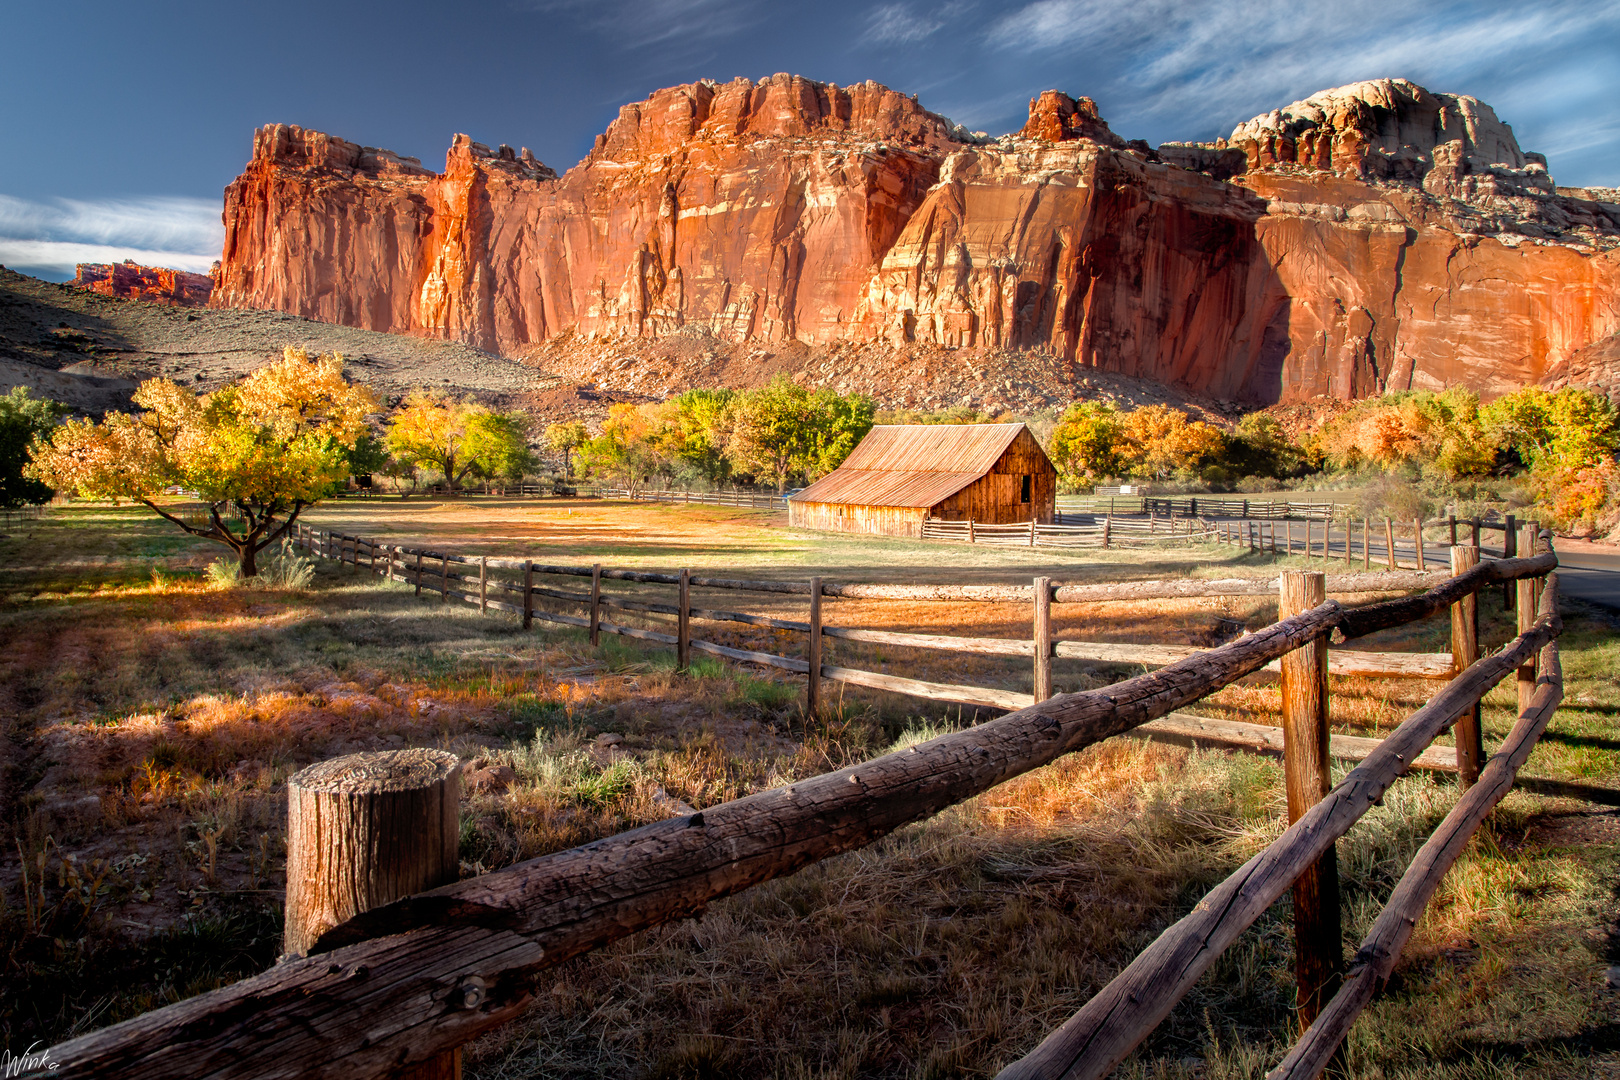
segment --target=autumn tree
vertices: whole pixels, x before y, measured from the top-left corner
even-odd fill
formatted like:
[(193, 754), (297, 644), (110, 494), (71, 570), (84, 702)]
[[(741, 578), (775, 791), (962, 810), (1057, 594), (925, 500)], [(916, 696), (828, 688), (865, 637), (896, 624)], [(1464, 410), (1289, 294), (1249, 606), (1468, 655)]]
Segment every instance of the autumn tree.
[(12, 508), (26, 504), (43, 504), (53, 495), (51, 487), (25, 472), (30, 459), (30, 447), (35, 440), (48, 435), (68, 409), (55, 401), (33, 397), (27, 388), (19, 386), (0, 398), (0, 508)]
[(585, 424), (576, 421), (566, 421), (551, 424), (545, 430), (543, 436), (545, 447), (563, 459), (565, 475), (572, 477), (574, 468), (573, 456), (575, 449), (587, 442), (590, 436)]
[(522, 475), (522, 470), (534, 467), (527, 448), (527, 420), (519, 414), (493, 412), (475, 402), (465, 401), (437, 391), (417, 390), (408, 396), (401, 411), (391, 419), (385, 441), (397, 460), (438, 470), (452, 492), (470, 472), (483, 477)]
[(1549, 468), (1579, 469), (1604, 463), (1620, 451), (1620, 414), (1606, 397), (1583, 387), (1568, 387), (1552, 392), (1536, 387), (1529, 387), (1501, 397), (1480, 409), (1480, 423), (1505, 446), (1515, 451), (1526, 465), (1541, 472)]
[(1164, 479), (1179, 471), (1193, 471), (1213, 461), (1224, 451), (1226, 439), (1221, 430), (1205, 422), (1191, 419), (1186, 413), (1166, 405), (1148, 405), (1123, 414), (1120, 424), (1120, 455), (1130, 474), (1146, 478)]
[(1081, 401), (1073, 404), (1065, 413), (1053, 433), (1051, 457), (1060, 474), (1066, 478), (1096, 480), (1120, 475), (1124, 470), (1121, 454), (1122, 429), (1121, 414), (1114, 406), (1103, 402)]
[(590, 477), (619, 483), (633, 493), (645, 484), (659, 464), (653, 441), (655, 426), (652, 418), (643, 410), (634, 405), (619, 403), (611, 406), (600, 434), (581, 445), (575, 454), (582, 473)]
[(803, 478), (813, 480), (837, 467), (871, 429), (875, 409), (870, 399), (857, 395), (841, 395), (827, 389), (812, 392), (780, 375), (766, 387), (741, 396), (729, 448), (736, 468), (772, 481), (781, 491), (789, 479)]
[[(147, 379), (133, 396), (140, 413), (111, 412), (100, 423), (71, 419), (34, 443), (31, 474), (46, 484), (93, 498), (128, 499), (142, 503), (190, 534), (223, 544), (237, 554), (242, 578), (256, 576), (256, 553), (285, 535), (303, 510), (330, 493), (349, 476), (348, 455), (366, 429), (366, 418), (379, 407), (368, 388), (346, 381), (340, 356), (312, 357), (301, 349), (287, 348), (282, 359), (253, 372), (241, 382), (202, 396), (167, 379)], [(195, 493), (208, 507), (208, 524), (196, 526), (171, 513), (157, 500), (171, 485)]]

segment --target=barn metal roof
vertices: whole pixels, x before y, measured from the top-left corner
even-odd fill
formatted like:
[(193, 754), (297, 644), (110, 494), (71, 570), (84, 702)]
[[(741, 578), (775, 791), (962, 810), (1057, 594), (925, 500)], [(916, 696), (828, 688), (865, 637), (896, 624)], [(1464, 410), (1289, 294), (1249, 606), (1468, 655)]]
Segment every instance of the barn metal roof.
[(790, 498), (795, 501), (834, 504), (930, 508), (953, 495), (988, 473), (1025, 426), (1021, 423), (961, 425), (878, 425), (867, 435), (839, 468)]

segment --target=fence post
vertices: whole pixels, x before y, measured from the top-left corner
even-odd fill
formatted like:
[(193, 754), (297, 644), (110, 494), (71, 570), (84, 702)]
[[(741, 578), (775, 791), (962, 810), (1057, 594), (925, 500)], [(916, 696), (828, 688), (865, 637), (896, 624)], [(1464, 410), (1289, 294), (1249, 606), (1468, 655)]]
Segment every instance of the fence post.
[(378, 545), (374, 538), (368, 542), (369, 572), (372, 576), (376, 576), (376, 567), (377, 561)]
[(1426, 559), (1423, 544), (1423, 520), (1421, 516), (1414, 518), (1414, 526), (1416, 562), (1416, 569), (1420, 572), (1426, 570)]
[(530, 629), (532, 625), (532, 604), (533, 562), (525, 561), (524, 567), (522, 617), (522, 628), (526, 630)]
[(1457, 519), (1455, 514), (1449, 515), (1449, 527), (1450, 545), (1454, 547), (1458, 545), (1457, 526)]
[(487, 555), (482, 555), (480, 559), (480, 575), (479, 579), (480, 593), (480, 613), (487, 613)]
[[(1297, 821), (1330, 791), (1328, 656), (1325, 636), (1283, 656), (1281, 663), (1281, 690), (1287, 808), (1290, 825)], [(1296, 1004), (1301, 1028), (1308, 1027), (1337, 988), (1343, 961), (1336, 848), (1332, 847), (1296, 880), (1293, 890), (1295, 940)], [(1326, 600), (1324, 573), (1286, 570), (1280, 581), (1279, 619), (1285, 619), (1318, 606)]]
[(1345, 521), (1345, 531), (1346, 535), (1345, 540), (1345, 563), (1347, 570), (1352, 566), (1353, 550), (1353, 517), (1347, 513)]
[(592, 567), (591, 596), (589, 623), (589, 636), (590, 644), (594, 647), (599, 644), (600, 626), (601, 572), (601, 563), (595, 563)]
[(690, 569), (684, 568), (680, 571), (679, 582), (677, 633), (677, 660), (679, 669), (684, 671), (690, 666)]
[(976, 544), (975, 529), (975, 521), (971, 516), (968, 520), (968, 540), (970, 544)]
[(1370, 519), (1364, 519), (1363, 524), (1363, 569), (1366, 570), (1370, 569)]
[[(312, 765), (288, 780), (287, 883), (283, 952), (302, 957), (323, 932), (363, 912), (458, 880), (460, 763), (455, 754), (442, 750), (416, 748), (349, 755)], [(457, 1047), (396, 1075), (407, 1080), (460, 1080), (462, 1051)], [(475, 1007), (486, 991), (481, 981), (473, 977), (449, 992), (464, 1007)]]
[(1111, 511), (1105, 518), (1102, 534), (1102, 546), (1105, 550), (1110, 547), (1111, 521)]
[(1391, 518), (1386, 515), (1385, 522), (1386, 552), (1388, 569), (1393, 570), (1397, 569), (1397, 564), (1394, 546), (1392, 522)]
[(1471, 542), (1474, 547), (1480, 547), (1481, 533), (1481, 522), (1478, 517), (1474, 517), (1471, 521)]
[[(1478, 594), (1469, 594), (1451, 606), (1451, 645), (1454, 673), (1460, 674), (1479, 658), (1478, 641)], [(1463, 788), (1468, 788), (1477, 780), (1483, 758), (1480, 705), (1476, 704), (1457, 718), (1454, 728), (1459, 775)], [(1471, 569), (1479, 562), (1479, 549), (1457, 545), (1451, 549), (1451, 571), (1454, 576)]]
[(1036, 703), (1046, 700), (1052, 696), (1052, 673), (1051, 666), (1053, 647), (1050, 615), (1052, 591), (1050, 577), (1035, 577), (1033, 583), (1033, 647), (1034, 657), (1033, 680), (1033, 696)]
[(448, 587), (449, 567), (450, 563), (448, 553), (442, 553), (441, 558), (441, 598), (442, 602), (448, 602)]
[(415, 577), (415, 596), (419, 597), (421, 594), (423, 578), (423, 556), (422, 552), (419, 548), (416, 554)]
[[(1532, 629), (1539, 604), (1542, 583), (1540, 579), (1526, 577), (1516, 580), (1516, 608), (1518, 633), (1523, 634)], [(1520, 667), (1517, 672), (1518, 701), (1520, 715), (1526, 710), (1534, 693), (1536, 681), (1536, 667), (1533, 662)], [(1520, 535), (1520, 547), (1526, 556), (1534, 555), (1536, 548), (1536, 528), (1534, 522), (1523, 526)]]
[[(1508, 558), (1516, 556), (1518, 552), (1516, 521), (1516, 515), (1508, 514), (1506, 518), (1503, 547), (1504, 557)], [(1513, 582), (1503, 582), (1503, 602), (1505, 610), (1513, 610), (1515, 586)]]
[(1032, 515), (1029, 525), (1029, 542), (1028, 546), (1032, 547), (1036, 546), (1036, 536), (1037, 524), (1035, 519)]
[(808, 666), (807, 683), (806, 714), (808, 718), (813, 719), (818, 716), (821, 706), (821, 675), (823, 638), (821, 605), (822, 595), (822, 580), (818, 575), (810, 579), (809, 636), (807, 655)]

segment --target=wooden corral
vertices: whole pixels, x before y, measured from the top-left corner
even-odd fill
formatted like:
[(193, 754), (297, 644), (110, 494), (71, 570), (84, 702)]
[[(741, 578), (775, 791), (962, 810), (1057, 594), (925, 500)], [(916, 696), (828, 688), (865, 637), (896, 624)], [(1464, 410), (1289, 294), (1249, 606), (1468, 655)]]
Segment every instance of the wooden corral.
[(1057, 470), (1024, 423), (964, 425), (881, 425), (874, 427), (839, 468), (789, 499), (790, 524), (811, 529), (916, 537), (921, 537), (923, 522), (929, 518), (995, 524), (1054, 521)]

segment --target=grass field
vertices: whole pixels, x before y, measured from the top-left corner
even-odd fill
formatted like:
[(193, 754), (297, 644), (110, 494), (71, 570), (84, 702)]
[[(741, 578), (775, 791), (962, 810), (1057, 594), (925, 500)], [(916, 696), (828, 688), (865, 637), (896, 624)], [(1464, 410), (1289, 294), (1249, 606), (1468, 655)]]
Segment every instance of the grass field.
[[(663, 817), (668, 796), (700, 807), (858, 760), (975, 719), (973, 711), (851, 689), (822, 717), (802, 714), (802, 681), (706, 660), (679, 674), (668, 651), (536, 630), (324, 563), (304, 590), (211, 589), (201, 570), (219, 554), (139, 509), (73, 505), (0, 539), (0, 722), (5, 725), (0, 795), (12, 836), (0, 864), (1, 1041), (14, 1050), (120, 1019), (268, 966), (279, 951), (286, 776), (314, 760), (363, 749), (426, 744), (512, 766), (519, 780), (508, 792), (474, 794), (463, 807), (464, 873), (499, 867)], [(1035, 1044), (1199, 896), (1282, 830), (1281, 769), (1271, 760), (1114, 740), (1023, 777), (877, 844), (711, 906), (704, 917), (636, 936), (545, 976), (530, 1014), (469, 1048), (470, 1077), (985, 1077)], [(1616, 814), (1587, 805), (1513, 794), (1448, 878), (1385, 996), (1367, 1012), (1349, 1046), (1349, 1074), (1360, 1077), (1578, 1077), (1620, 1075), (1620, 1011), (1603, 975), (1620, 957)], [(788, 530), (781, 515), (711, 508), (473, 499), (345, 502), (317, 509), (312, 523), (396, 542), (569, 562), (846, 580), (1023, 582), (1274, 573), (1279, 562), (1215, 547), (1154, 553), (1028, 551), (820, 536)], [(1286, 900), (1246, 935), (1121, 1072), (1142, 1077), (1260, 1077), (1292, 1035), (1289, 924)], [(1603, 614), (1570, 609), (1563, 651), (1568, 697), (1527, 772), (1620, 787), (1620, 640)], [(1450, 782), (1409, 777), (1339, 846), (1351, 949), (1415, 849), (1457, 795)], [(1275, 604), (1260, 598), (1058, 606), (1058, 634), (1095, 640), (1206, 644), (1275, 619)], [(1024, 606), (827, 602), (829, 623), (1024, 637), (1030, 618)], [(837, 642), (830, 660), (920, 677), (1028, 690), (1022, 664)], [(1335, 678), (1335, 730), (1368, 734), (1391, 727), (1434, 691), (1431, 683)], [(1210, 697), (1196, 711), (1268, 722), (1277, 713), (1275, 680), (1259, 675)], [(1060, 661), (1058, 690), (1100, 685), (1140, 670)], [(716, 640), (797, 655), (802, 641), (744, 627)], [(1386, 648), (1443, 649), (1446, 628), (1440, 621), (1388, 637)], [(1492, 746), (1511, 723), (1511, 687), (1486, 700), (1485, 727)], [(1486, 596), (1481, 639), (1494, 646), (1511, 635), (1511, 618)], [(744, 609), (802, 618), (803, 599), (758, 597)]]

